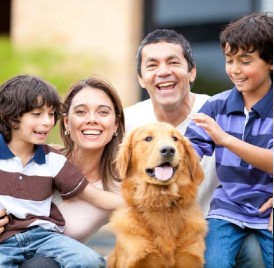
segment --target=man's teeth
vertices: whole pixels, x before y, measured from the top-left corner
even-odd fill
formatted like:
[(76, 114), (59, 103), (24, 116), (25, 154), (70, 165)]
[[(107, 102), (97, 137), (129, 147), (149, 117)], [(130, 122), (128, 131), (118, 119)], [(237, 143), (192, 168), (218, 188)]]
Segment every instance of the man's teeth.
[(102, 131), (96, 130), (85, 130), (81, 132), (85, 135), (99, 135), (103, 132)]
[(166, 82), (164, 83), (158, 84), (158, 87), (165, 87), (172, 86), (176, 83), (172, 82)]

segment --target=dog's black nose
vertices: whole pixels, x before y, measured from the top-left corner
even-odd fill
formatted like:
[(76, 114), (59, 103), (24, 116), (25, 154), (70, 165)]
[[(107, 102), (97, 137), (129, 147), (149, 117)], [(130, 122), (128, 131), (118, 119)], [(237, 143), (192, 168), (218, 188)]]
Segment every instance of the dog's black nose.
[(175, 152), (175, 151), (174, 147), (170, 146), (164, 146), (160, 148), (160, 152), (162, 156), (169, 157), (174, 156)]

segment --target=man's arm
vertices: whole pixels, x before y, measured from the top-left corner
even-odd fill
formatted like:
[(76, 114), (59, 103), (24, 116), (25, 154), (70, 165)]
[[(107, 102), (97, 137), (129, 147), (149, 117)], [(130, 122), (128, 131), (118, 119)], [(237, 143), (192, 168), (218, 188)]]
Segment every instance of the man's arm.
[(250, 144), (235, 137), (229, 134), (222, 130), (220, 126), (218, 125), (214, 119), (202, 113), (197, 113), (199, 114), (191, 115), (189, 118), (196, 123), (197, 126), (202, 127), (217, 145), (220, 145), (225, 147), (237, 155), (246, 162), (254, 166), (255, 167), (271, 174), (273, 174), (273, 154), (272, 150), (261, 148), (257, 146)]

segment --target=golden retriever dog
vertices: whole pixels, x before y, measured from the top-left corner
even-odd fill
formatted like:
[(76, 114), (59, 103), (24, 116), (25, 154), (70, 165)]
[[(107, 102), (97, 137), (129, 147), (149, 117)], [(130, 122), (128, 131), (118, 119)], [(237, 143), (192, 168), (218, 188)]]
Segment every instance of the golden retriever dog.
[(137, 128), (129, 133), (125, 138), (120, 147), (117, 158), (117, 163), (122, 181), (121, 191), (126, 203), (125, 207), (117, 209), (113, 214), (110, 221), (111, 226), (116, 236), (116, 242), (113, 250), (108, 259), (107, 267), (112, 268), (196, 268), (203, 267), (205, 245), (204, 238), (207, 230), (207, 226), (196, 200), (197, 189), (203, 178), (203, 172), (200, 166), (199, 159), (191, 145), (174, 127), (166, 123), (156, 123)]

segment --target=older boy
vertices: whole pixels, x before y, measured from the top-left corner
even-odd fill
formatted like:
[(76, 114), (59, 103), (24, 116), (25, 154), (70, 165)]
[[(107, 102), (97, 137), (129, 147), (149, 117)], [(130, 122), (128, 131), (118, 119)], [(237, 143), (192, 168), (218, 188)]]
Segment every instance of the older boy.
[(217, 173), (220, 184), (214, 192), (208, 216), (209, 231), (206, 240), (206, 267), (210, 268), (219, 267), (234, 267), (236, 257), (244, 239), (251, 233), (255, 234), (261, 246), (265, 267), (273, 267), (273, 235), (268, 226), (272, 209), (269, 209), (262, 213), (259, 209), (265, 202), (273, 196), (273, 154), (272, 150), (273, 144), (273, 91), (272, 86), (273, 58), (273, 19), (271, 15), (265, 14), (251, 14), (229, 24), (221, 33), (220, 39), (226, 61), (226, 72), (235, 86), (234, 88), (216, 95), (209, 99), (196, 115), (189, 116), (194, 122), (190, 124), (186, 132), (187, 136), (200, 156), (211, 155), (215, 150), (216, 158)]

